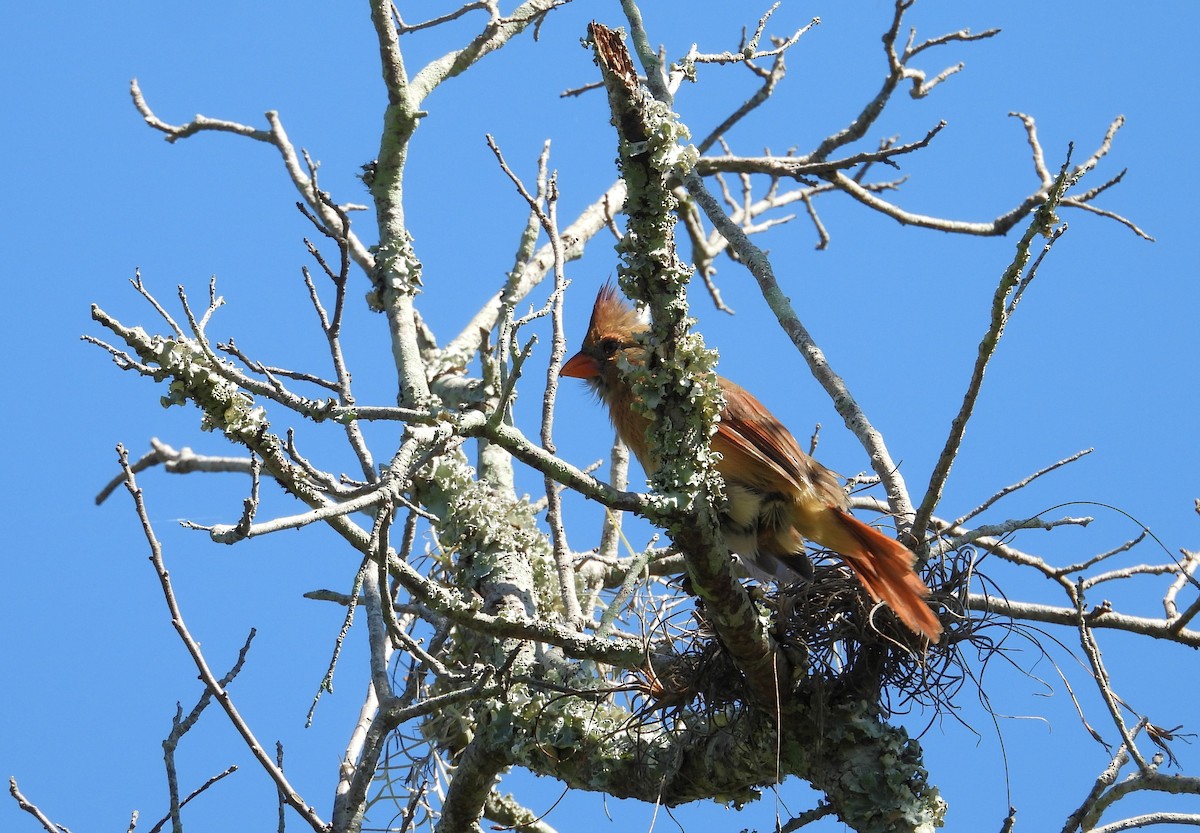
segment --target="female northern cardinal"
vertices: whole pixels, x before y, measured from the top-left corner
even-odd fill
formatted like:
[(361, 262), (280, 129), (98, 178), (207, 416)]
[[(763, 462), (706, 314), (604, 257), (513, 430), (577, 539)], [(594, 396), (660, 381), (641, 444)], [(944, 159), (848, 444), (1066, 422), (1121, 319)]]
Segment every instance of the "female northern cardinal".
[[(840, 554), (874, 601), (884, 601), (907, 627), (937, 643), (943, 628), (925, 601), (930, 592), (913, 570), (914, 555), (902, 545), (848, 514), (848, 498), (834, 474), (802, 451), (789, 431), (751, 394), (725, 378), (718, 378), (726, 403), (711, 445), (722, 456), (716, 467), (725, 481), (727, 503), (722, 514), (722, 532), (732, 551), (738, 554), (751, 573), (760, 579), (783, 578), (789, 573), (811, 571), (803, 546), (806, 538)], [(645, 363), (646, 349), (634, 336), (648, 328), (609, 284), (599, 292), (581, 350), (563, 365), (560, 375), (587, 380), (607, 407), (618, 435), (629, 446), (650, 475), (657, 469), (646, 435), (653, 422), (633, 409), (634, 396), (618, 365), (623, 360), (634, 367)]]

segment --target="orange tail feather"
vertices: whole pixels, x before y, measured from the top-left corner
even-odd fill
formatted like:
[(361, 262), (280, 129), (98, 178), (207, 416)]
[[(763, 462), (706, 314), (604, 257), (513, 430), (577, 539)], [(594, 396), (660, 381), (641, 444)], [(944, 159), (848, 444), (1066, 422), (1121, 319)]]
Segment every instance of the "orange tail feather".
[(916, 633), (922, 633), (936, 644), (943, 631), (941, 623), (925, 601), (930, 592), (913, 568), (914, 556), (906, 547), (840, 509), (829, 506), (834, 522), (823, 531), (827, 534), (812, 537), (817, 542), (838, 552), (851, 568), (864, 588), (874, 600), (886, 603), (909, 629)]

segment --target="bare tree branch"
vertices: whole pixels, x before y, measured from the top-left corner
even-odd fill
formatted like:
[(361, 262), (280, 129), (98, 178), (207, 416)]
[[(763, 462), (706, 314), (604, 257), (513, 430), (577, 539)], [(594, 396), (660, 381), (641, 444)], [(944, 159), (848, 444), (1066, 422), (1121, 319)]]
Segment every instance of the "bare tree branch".
[(50, 820), (37, 805), (29, 801), (19, 789), (15, 777), (9, 777), (9, 791), (20, 809), (32, 815), (43, 827), (49, 833), (70, 833), (69, 829)]
[(198, 644), (188, 631), (163, 559), (161, 547), (151, 525), (136, 478), (129, 464), (127, 454), (122, 446), (117, 448), (122, 469), (126, 472), (126, 486), (134, 501), (135, 508), (151, 551), (151, 559), (156, 569), (171, 616), (173, 625), (192, 658), (205, 684), (217, 699), (252, 754), (285, 797), (288, 804), (316, 831), (323, 833), (327, 828), (326, 824), (295, 790), (255, 737), (249, 726), (235, 707), (227, 690), (210, 670)]
[[(149, 107), (135, 77), (130, 84), (130, 92), (134, 105), (150, 127), (166, 134), (167, 141), (172, 143), (206, 131), (227, 132), (273, 145), (279, 151), (289, 176), (306, 204), (321, 217), (328, 228), (338, 228), (339, 219), (330, 202), (320, 197), (313, 181), (305, 172), (276, 111), (272, 110), (265, 112), (270, 130), (262, 130), (235, 122), (197, 115), (191, 122), (183, 125), (172, 125), (160, 119)], [(354, 260), (364, 272), (370, 274), (374, 267), (374, 259), (366, 247), (347, 228), (344, 233)], [(342, 212), (366, 207), (349, 203), (341, 206)]]
[(1071, 181), (1067, 171), (1070, 161), (1069, 154), (1046, 201), (1039, 209), (1017, 245), (1014, 259), (1002, 275), (992, 300), (989, 325), (979, 346), (977, 357), (960, 410), (954, 418), (944, 447), (939, 457), (924, 496), (914, 518), (912, 532), (915, 541), (923, 541), (930, 518), (941, 498), (950, 470), (957, 455), (967, 426), (977, 402), (986, 369), (994, 353), (1021, 292), (1035, 277), (1040, 256), (1025, 275), (1034, 236), (1041, 235), (1049, 238), (1043, 250), (1043, 256), (1062, 232), (1062, 225), (1055, 229), (1055, 211)]

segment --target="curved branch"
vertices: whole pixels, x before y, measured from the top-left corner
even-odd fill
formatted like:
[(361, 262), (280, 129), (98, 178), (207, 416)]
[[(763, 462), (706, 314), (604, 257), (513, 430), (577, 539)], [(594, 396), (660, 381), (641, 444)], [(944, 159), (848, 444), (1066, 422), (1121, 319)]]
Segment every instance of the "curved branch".
[(1190, 813), (1164, 812), (1157, 812), (1130, 817), (1116, 822), (1090, 828), (1088, 833), (1121, 833), (1128, 830), (1159, 824), (1183, 825), (1200, 826), (1200, 814)]
[(441, 83), (464, 72), (485, 56), (501, 48), (510, 40), (531, 25), (539, 24), (550, 11), (564, 4), (565, 0), (527, 0), (505, 17), (500, 17), (493, 6), (489, 21), (467, 46), (436, 59), (421, 69), (412, 79), (411, 92), (414, 103), (419, 104)]
[[(265, 115), (270, 126), (268, 131), (235, 122), (197, 115), (192, 121), (182, 125), (172, 125), (159, 118), (147, 104), (136, 77), (130, 81), (130, 92), (134, 105), (149, 126), (164, 133), (170, 143), (204, 132), (228, 132), (272, 145), (279, 151), (289, 176), (307, 206), (320, 217), (327, 230), (342, 228), (342, 220), (327, 200), (323, 200), (317, 192), (312, 179), (305, 171), (276, 111), (270, 109)], [(346, 227), (342, 233), (354, 260), (363, 271), (370, 275), (374, 267), (374, 259), (367, 247)], [(344, 211), (364, 208), (358, 205), (346, 204), (339, 207)]]

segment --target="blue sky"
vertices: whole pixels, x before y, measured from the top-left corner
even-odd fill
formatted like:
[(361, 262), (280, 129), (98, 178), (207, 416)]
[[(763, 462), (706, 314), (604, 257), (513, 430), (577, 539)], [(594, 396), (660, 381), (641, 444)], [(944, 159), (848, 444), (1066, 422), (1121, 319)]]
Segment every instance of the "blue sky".
[[(115, 443), (142, 454), (150, 437), (216, 454), (227, 450), (221, 438), (201, 433), (193, 410), (160, 408), (154, 384), (121, 372), (79, 335), (102, 335), (88, 316), (93, 302), (130, 324), (158, 325), (127, 282), (136, 269), (165, 303), (180, 283), (201, 300), (212, 274), (228, 303), (213, 328), (270, 363), (319, 362), (322, 351), (299, 277), (309, 225), (293, 208), (296, 196), (272, 148), (228, 135), (203, 135), (171, 146), (142, 123), (126, 92), (134, 75), (162, 119), (181, 123), (197, 113), (264, 126), (263, 111), (278, 110), (293, 141), (321, 161), (322, 185), (343, 201), (367, 202), (357, 171), (376, 152), (383, 94), (366, 4), (303, 3), (82, 4), (54, 17), (37, 4), (11, 4), (4, 13), (4, 222), (7, 275), (2, 331), (10, 364), (8, 535), (2, 569), (0, 772), (74, 832), (122, 829), (136, 808), (146, 830), (166, 811), (160, 747), (177, 700), (188, 710), (201, 689), (169, 622), (127, 494), (97, 509), (92, 497), (115, 474)], [(948, 488), (942, 515), (960, 514), (1007, 484), (1084, 447), (1095, 453), (999, 504), (988, 520), (1048, 513), (1096, 516), (1089, 528), (1025, 533), (1016, 544), (1064, 564), (1113, 547), (1149, 526), (1168, 551), (1200, 547), (1195, 336), (1200, 295), (1191, 141), (1199, 127), (1193, 54), (1200, 7), (1188, 2), (965, 4), (923, 0), (908, 17), (921, 36), (1001, 26), (1000, 37), (931, 51), (918, 64), (932, 73), (961, 60), (967, 67), (921, 102), (900, 95), (872, 135), (914, 140), (943, 118), (950, 123), (928, 151), (905, 158), (899, 204), (912, 211), (985, 221), (1007, 210), (1036, 186), (1023, 130), (1010, 111), (1034, 115), (1052, 168), (1071, 142), (1086, 156), (1118, 113), (1128, 120), (1090, 184), (1130, 171), (1098, 204), (1132, 219), (1158, 240), (1150, 244), (1105, 218), (1076, 212), (1008, 329)], [(831, 246), (818, 253), (813, 227), (801, 219), (760, 238), (803, 319), (881, 431), (914, 490), (926, 481), (962, 393), (996, 279), (1011, 258), (1013, 239), (963, 239), (901, 226), (839, 197), (818, 201)], [(525, 214), (483, 142), (490, 131), (518, 171), (531, 178), (542, 141), (549, 137), (567, 219), (611, 182), (615, 144), (601, 95), (562, 100), (556, 94), (596, 78), (589, 54), (578, 45), (588, 19), (620, 25), (618, 3), (578, 3), (549, 18), (536, 45), (528, 36), (435, 93), (412, 149), (408, 181), (410, 221), (426, 272), (422, 310), (441, 339), (453, 335), (509, 267)], [(191, 626), (217, 666), (229, 665), (251, 626), (259, 633), (235, 696), (262, 739), (282, 738), (298, 788), (327, 818), (336, 764), (365, 684), (361, 633), (353, 632), (336, 684), (307, 731), (303, 721), (335, 639), (342, 612), (300, 597), (317, 586), (346, 590), (358, 563), (318, 529), (217, 549), (175, 521), (230, 522), (240, 511), (244, 479), (228, 475), (203, 480), (150, 472), (140, 478)], [(960, 718), (937, 719), (924, 736), (931, 777), (950, 803), (949, 829), (997, 829), (1011, 802), (1029, 829), (1057, 829), (1108, 760), (1082, 727), (1054, 668), (1027, 644), (1010, 644), (1015, 671), (992, 663), (985, 679), (997, 724), (963, 691)], [(845, 123), (879, 87), (889, 2), (784, 3), (772, 32), (789, 32), (817, 14), (824, 20), (793, 50), (778, 100), (729, 135), (738, 153), (808, 147)], [(721, 350), (721, 372), (752, 389), (802, 438), (822, 422), (821, 460), (848, 475), (867, 467), (862, 453), (781, 333), (771, 328), (753, 282), (726, 259), (717, 277), (735, 318), (693, 298), (706, 341)], [(212, 711), (180, 755), (187, 789), (234, 762), (243, 770), (197, 801), (189, 829), (274, 829), (270, 792), (223, 718)], [(1194, 652), (1101, 633), (1118, 692), (1160, 726), (1196, 725)], [(736, 47), (737, 32), (762, 10), (741, 4), (646, 0), (649, 34), (675, 58), (694, 40), (707, 52)], [(355, 308), (347, 341), (361, 401), (389, 404), (394, 393), (382, 319)], [(754, 88), (744, 70), (708, 68), (678, 96), (677, 111), (699, 136)], [(604, 454), (606, 421), (582, 388), (564, 387), (560, 401), (560, 453), (582, 464)], [(595, 288), (617, 268), (609, 243), (601, 241), (570, 269), (569, 334), (580, 337)], [(688, 831), (771, 827), (771, 799), (742, 814), (701, 806), (676, 813)], [(410, 72), (460, 41), (461, 24), (405, 42)], [(1162, 581), (1144, 580), (1111, 591), (1130, 612), (1161, 616)], [(605, 818), (599, 797), (578, 796), (547, 816), (562, 831)], [(516, 775), (507, 787), (540, 812), (555, 802), (557, 785)], [(1114, 736), (1074, 659), (1055, 653), (1104, 736)], [(1015, 597), (1058, 602), (1049, 589), (998, 567), (993, 577)], [(608, 802), (622, 829), (651, 829), (653, 808)], [(572, 545), (586, 550), (599, 510), (579, 501)], [(0, 801), (0, 829), (36, 830), (11, 801)], [(813, 800), (800, 784), (780, 788), (782, 806), (799, 812)], [(531, 433), (539, 392), (532, 378), (520, 409)], [(1176, 746), (1185, 772), (1197, 772), (1196, 746)], [(997, 725), (1008, 757), (1012, 794), (1006, 793)], [(289, 512), (287, 501), (271, 494), (265, 511)], [(1149, 544), (1127, 558), (1163, 561)], [(372, 430), (381, 455), (395, 437)], [(359, 233), (370, 240), (371, 217), (358, 214)], [(907, 723), (920, 732), (932, 717), (915, 714)]]

